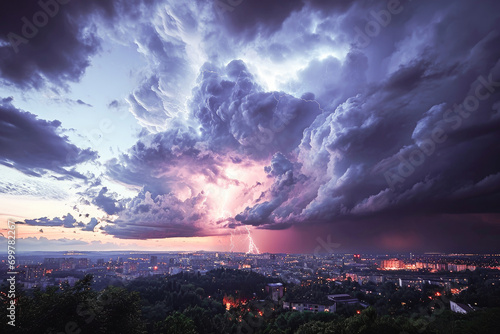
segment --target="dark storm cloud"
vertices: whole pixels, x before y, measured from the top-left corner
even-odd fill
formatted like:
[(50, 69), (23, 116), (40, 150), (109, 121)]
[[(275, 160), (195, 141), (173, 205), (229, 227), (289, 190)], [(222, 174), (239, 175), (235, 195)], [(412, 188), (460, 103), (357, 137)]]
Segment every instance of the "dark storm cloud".
[(105, 226), (103, 230), (107, 233), (121, 239), (148, 239), (178, 237), (186, 237), (201, 236), (206, 235), (200, 222), (205, 215), (207, 208), (204, 203), (206, 197), (202, 194), (193, 197), (183, 201), (174, 196), (169, 194), (159, 195), (153, 198), (149, 192), (142, 192), (127, 204), (127, 209), (119, 214), (119, 218)]
[[(56, 227), (71, 228), (78, 228), (84, 231), (94, 231), (94, 228), (100, 223), (96, 218), (91, 218), (90, 222), (86, 224), (80, 221), (78, 221), (69, 213), (62, 217), (55, 217), (51, 219), (44, 217), (36, 219), (27, 219), (22, 222), (16, 222), (22, 224), (33, 226)], [(44, 233), (43, 229), (40, 229), (39, 232)]]
[[(56, 217), (52, 219), (45, 217), (37, 219), (30, 220), (28, 219), (24, 221), (24, 224), (35, 226), (39, 226), (56, 227), (58, 226), (66, 228), (73, 228), (82, 223), (78, 223), (76, 219), (69, 213), (67, 215), (62, 217), (63, 218)], [(23, 223), (22, 221), (18, 223)]]
[[(351, 50), (343, 64), (332, 58), (312, 62), (299, 75), (300, 83), (327, 102), (328, 106), (305, 131), (297, 152), (298, 161), (302, 166), (295, 172), (305, 175), (305, 179), (279, 191), (274, 186), (270, 192), (273, 196), (240, 214), (237, 219), (247, 224), (269, 226), (286, 222), (327, 222), (340, 219), (355, 219), (359, 216), (399, 217), (423, 214), (460, 213), (498, 213), (500, 165), (498, 161), (499, 123), (497, 102), (500, 96), (500, 15), (490, 11), (499, 4), (491, 2), (480, 6), (462, 1), (441, 3), (429, 2), (408, 5), (401, 14), (401, 20), (395, 18), (366, 49)], [(327, 78), (314, 82), (328, 66), (339, 74), (345, 72), (343, 80)], [(345, 20), (352, 23), (349, 15), (364, 9), (369, 17), (370, 10), (379, 8), (364, 1), (362, 6), (351, 8)], [(472, 23), (478, 28), (472, 31), (464, 28)], [(344, 33), (354, 36), (352, 25)], [(276, 176), (277, 185), (283, 176)], [(454, 104), (465, 106), (457, 109)]]
[(185, 176), (201, 173), (214, 181), (219, 174), (219, 163), (212, 153), (203, 149), (198, 143), (196, 135), (192, 129), (179, 129), (142, 137), (130, 150), (119, 158), (110, 160), (107, 164), (108, 175), (113, 178), (123, 183), (140, 187), (144, 187), (146, 191), (150, 191), (155, 196), (171, 192), (173, 186), (185, 182), (190, 182), (188, 176), (186, 180), (176, 173), (169, 173), (175, 169), (182, 168)]
[[(206, 149), (193, 130), (178, 128), (179, 129), (144, 136), (125, 154), (118, 159), (114, 159), (108, 162), (107, 166), (108, 176), (124, 184), (143, 188), (135, 198), (118, 200), (116, 194), (106, 195), (105, 188), (101, 189), (94, 203), (100, 207), (109, 214), (115, 214), (120, 217), (113, 221), (103, 228), (105, 232), (118, 238), (129, 239), (138, 239), (203, 236), (215, 232), (207, 232), (206, 223), (206, 216), (209, 208), (205, 203), (207, 196), (203, 192), (195, 193), (196, 184), (193, 184), (193, 177), (202, 175), (207, 183), (216, 183), (221, 181), (234, 182), (225, 176), (221, 168), (221, 162), (217, 155)], [(177, 189), (188, 189), (192, 193), (191, 197), (184, 200), (179, 199), (173, 192)]]
[(20, 88), (41, 88), (49, 82), (54, 84), (63, 86), (68, 82), (78, 81), (90, 63), (90, 57), (99, 50), (100, 42), (98, 37), (90, 22), (92, 15), (101, 15), (108, 20), (115, 15), (114, 1), (71, 1), (29, 0), (21, 1), (2, 2), (0, 24), (0, 72), (3, 84), (16, 86)]
[(239, 60), (230, 62), (224, 69), (215, 68), (209, 64), (205, 64), (202, 68), (198, 86), (194, 89), (191, 107), (193, 114), (201, 125), (203, 139), (209, 143), (211, 149), (230, 148), (243, 152), (254, 158), (268, 158), (278, 151), (288, 153), (298, 145), (303, 131), (320, 112), (319, 107), (312, 94), (306, 94), (301, 98), (297, 98), (282, 92), (266, 92), (257, 84), (244, 63)]
[(109, 192), (108, 191), (107, 187), (103, 187), (99, 192), (97, 196), (93, 198), (93, 203), (103, 210), (109, 215), (113, 215), (122, 210), (123, 208), (119, 203), (114, 197), (113, 194), (109, 195), (105, 195)]
[[(17, 87), (22, 89), (31, 88), (40, 89), (48, 85), (66, 88), (68, 83), (79, 81), (91, 62), (91, 58), (101, 50), (102, 37), (106, 36), (105, 28), (110, 28), (111, 32), (121, 22), (134, 22), (138, 19), (143, 11), (153, 11), (159, 1), (153, 0), (128, 1), (120, 0), (90, 0), (82, 1), (60, 0), (25, 0), (23, 1), (3, 1), (0, 6), (0, 80), (3, 84)], [(97, 26), (103, 29), (98, 32)]]
[(266, 36), (274, 32), (280, 28), (283, 22), (293, 11), (300, 10), (304, 5), (303, 0), (278, 1), (280, 0), (256, 1), (243, 0), (231, 1), (221, 0), (223, 1), (214, 1), (214, 6), (219, 18), (222, 18), (230, 34), (234, 34), (244, 39), (250, 39), (259, 34)]
[[(245, 154), (258, 159), (270, 157), (277, 149), (287, 154), (299, 144), (302, 132), (319, 112), (318, 104), (311, 100), (310, 94), (300, 100), (282, 92), (264, 92), (251, 75), (242, 61), (233, 61), (221, 70), (207, 64), (202, 68), (198, 85), (194, 90), (191, 107), (194, 118), (200, 125), (201, 135), (193, 129), (179, 124), (177, 130), (170, 130), (142, 137), (129, 151), (118, 159), (111, 160), (107, 165), (108, 175), (114, 179), (129, 185), (140, 187), (154, 198), (171, 195), (170, 203), (186, 206), (195, 205), (198, 201), (193, 202), (181, 201), (171, 194), (176, 188), (185, 187), (194, 190), (191, 177), (203, 175), (208, 183), (217, 183), (221, 181), (238, 182), (227, 178), (224, 173), (223, 166), (226, 156), (235, 163), (242, 160), (237, 155)], [(134, 216), (147, 215), (148, 219), (166, 222), (157, 228), (169, 230), (171, 225), (165, 219), (161, 210), (151, 210), (145, 203), (138, 206), (128, 203), (125, 210), (116, 213), (121, 217), (106, 232), (122, 238), (132, 238), (138, 234), (140, 227), (145, 221)], [(270, 174), (275, 175), (290, 167), (283, 155), (277, 155)], [(170, 220), (175, 221), (193, 222), (192, 209), (177, 211), (183, 216)], [(176, 231), (180, 225), (176, 223), (172, 227), (171, 232), (158, 232), (157, 235), (180, 236)], [(206, 232), (198, 227), (185, 232), (182, 236), (193, 235), (201, 235)], [(289, 183), (293, 175), (289, 174), (280, 182), (275, 187), (279, 189)], [(159, 94), (146, 89), (145, 94), (155, 99), (159, 98)], [(153, 227), (149, 227), (147, 235), (155, 235)], [(284, 199), (270, 204), (278, 207)], [(116, 204), (109, 202), (113, 210)], [(122, 218), (133, 214), (134, 218)], [(128, 223), (132, 219), (137, 223)]]
[(97, 158), (97, 153), (88, 149), (81, 149), (70, 143), (66, 137), (60, 134), (61, 124), (58, 120), (50, 121), (38, 119), (36, 115), (18, 109), (13, 106), (11, 97), (0, 101), (0, 163), (29, 175), (40, 176), (48, 171), (54, 172), (69, 178), (73, 177), (85, 179), (83, 175), (75, 171), (73, 167), (81, 163)]
[[(401, 11), (362, 48), (356, 28), (375, 20), (372, 12), (379, 13), (388, 5), (368, 1), (348, 2), (290, 2), (282, 6), (279, 15), (267, 15), (278, 10), (277, 2), (259, 3), (243, 2), (224, 15), (227, 36), (241, 36), (247, 42), (259, 36), (280, 36), (281, 41), (255, 45), (277, 63), (297, 54), (302, 55), (323, 45), (333, 48), (341, 42), (351, 45), (345, 57), (328, 56), (312, 59), (297, 73), (297, 79), (288, 83), (295, 95), (263, 90), (243, 61), (235, 60), (222, 67), (207, 63), (201, 69), (189, 106), (192, 117), (190, 125), (173, 124), (178, 129), (145, 136), (128, 152), (108, 164), (108, 175), (121, 182), (144, 188), (154, 200), (137, 197), (132, 204), (118, 214), (120, 217), (106, 232), (122, 238), (147, 238), (159, 230), (162, 236), (200, 235), (199, 226), (176, 209), (167, 214), (165, 209), (194, 206), (171, 195), (174, 187), (183, 184), (189, 187), (189, 174), (222, 175), (218, 157), (228, 154), (235, 164), (241, 161), (241, 155), (270, 162), (265, 172), (275, 181), (254, 204), (235, 217), (235, 221), (268, 229), (282, 229), (292, 224), (352, 222), (368, 229), (367, 216), (375, 217), (371, 222), (381, 230), (393, 229), (399, 217), (415, 217), (415, 223), (423, 213), (443, 218), (445, 213), (497, 213), (500, 167), (495, 156), (498, 155), (499, 17), (489, 7), (497, 6), (493, 1), (483, 5), (449, 2), (401, 2)], [(166, 108), (162, 80), (173, 64), (180, 64), (180, 70), (173, 69), (173, 78), (184, 72), (182, 63), (176, 63), (175, 57), (183, 54), (183, 43), (171, 44), (167, 56), (164, 44), (154, 32), (142, 42), (156, 61), (168, 56), (163, 71), (146, 79), (129, 100), (136, 117), (154, 131), (162, 131), (166, 119), (175, 119), (175, 108)], [(396, 173), (430, 138), (447, 138), (433, 147), (430, 153), (423, 153), (426, 160), (414, 167), (410, 174), (391, 182), (387, 172)], [(490, 94), (466, 117), (453, 111), (453, 105), (464, 103), (478, 91)], [(287, 18), (307, 18), (301, 27), (317, 23), (316, 32), (295, 30)], [(169, 173), (175, 168), (185, 168), (184, 178)], [(343, 14), (334, 23), (326, 14), (341, 11)], [(177, 224), (160, 223), (167, 217)], [(342, 229), (349, 228), (340, 223), (336, 225), (342, 235)], [(472, 225), (464, 226), (463, 231), (473, 229)], [(189, 228), (180, 233), (183, 223)], [(464, 26), (475, 26), (473, 31)]]
[(257, 36), (265, 38), (281, 29), (284, 21), (294, 12), (300, 11), (305, 8), (309, 11), (318, 11), (326, 15), (344, 11), (350, 7), (354, 1), (348, 0), (290, 0), (286, 1), (274, 0), (263, 1), (241, 0), (221, 0), (217, 1), (213, 1), (217, 19), (221, 20), (227, 31), (228, 35), (236, 36), (241, 40), (247, 41)]
[[(285, 156), (280, 153), (274, 155), (270, 166), (264, 167), (269, 177), (274, 177), (275, 181), (269, 190), (263, 195), (271, 197), (271, 200), (260, 203), (253, 207), (254, 208), (247, 207), (244, 212), (236, 216), (235, 219), (245, 224), (256, 225), (260, 225), (274, 222), (270, 218), (271, 214), (281, 205), (286, 201), (291, 190), (297, 181), (293, 173), (293, 165)], [(270, 226), (271, 229), (280, 229), (285, 227), (280, 227)], [(289, 224), (284, 224), (284, 226), (289, 226)]]

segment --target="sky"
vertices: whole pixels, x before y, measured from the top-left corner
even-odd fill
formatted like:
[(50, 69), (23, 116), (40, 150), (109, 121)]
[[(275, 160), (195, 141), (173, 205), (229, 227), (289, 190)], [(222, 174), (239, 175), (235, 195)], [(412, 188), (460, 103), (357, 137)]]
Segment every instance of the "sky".
[(499, 1), (431, 0), (348, 1), (344, 0), (184, 0), (30, 0), (1, 2), (0, 13), (0, 243), (6, 251), (8, 221), (16, 223), (17, 250), (185, 250), (310, 253), (359, 252), (500, 252), (500, 5)]

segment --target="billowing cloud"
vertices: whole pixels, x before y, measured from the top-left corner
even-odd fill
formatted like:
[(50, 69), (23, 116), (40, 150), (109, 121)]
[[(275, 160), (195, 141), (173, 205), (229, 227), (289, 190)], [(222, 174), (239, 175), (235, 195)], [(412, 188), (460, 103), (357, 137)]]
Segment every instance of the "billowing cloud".
[[(227, 168), (243, 168), (241, 161), (258, 163), (262, 169), (260, 176), (244, 187), (253, 194), (232, 207), (242, 209), (224, 220), (232, 227), (244, 224), (269, 229), (285, 228), (293, 224), (330, 223), (338, 219), (356, 221), (367, 216), (389, 217), (466, 212), (475, 213), (497, 212), (499, 166), (490, 150), (498, 140), (496, 109), (499, 82), (498, 41), (500, 32), (487, 7), (464, 4), (401, 3), (386, 26), (380, 25), (379, 35), (371, 35), (369, 45), (362, 45), (357, 27), (364, 29), (369, 20), (377, 20), (373, 14), (389, 9), (364, 1), (334, 6), (320, 2), (288, 2), (278, 16), (262, 16), (254, 22), (239, 17), (249, 5), (254, 12), (271, 14), (280, 7), (277, 3), (254, 5), (244, 2), (223, 14), (224, 37), (243, 38), (244, 60), (237, 59), (237, 51), (224, 49), (223, 40), (210, 35), (212, 20), (194, 23), (187, 19), (190, 8), (182, 13), (193, 35), (203, 26), (209, 38), (201, 45), (210, 61), (200, 64), (199, 75), (187, 104), (169, 102), (175, 89), (167, 88), (176, 83), (182, 87), (193, 74), (181, 56), (190, 45), (186, 35), (175, 33), (184, 23), (174, 20), (175, 6), (160, 15), (165, 22), (174, 22), (167, 33), (156, 26), (141, 45), (161, 71), (147, 78), (129, 99), (134, 114), (153, 134), (142, 137), (130, 151), (108, 163), (108, 175), (121, 182), (143, 189), (141, 195), (116, 212), (120, 218), (106, 228), (108, 233), (124, 238), (147, 238), (153, 235), (174, 236), (202, 235), (213, 228), (213, 203), (225, 201), (202, 189), (200, 178), (216, 186), (221, 180), (237, 183), (240, 179), (228, 177)], [(441, 28), (448, 26), (457, 33), (464, 29), (452, 19), (468, 10), (472, 13), (467, 19), (473, 22), (482, 14), (486, 16), (476, 31), (463, 32), (468, 38), (449, 40), (450, 33)], [(453, 111), (453, 104), (473, 103), (479, 103), (473, 112)], [(261, 51), (262, 66), (249, 58), (247, 47)], [(280, 63), (288, 64), (294, 73), (281, 78), (273, 70), (283, 71)], [(343, 14), (336, 22), (330, 22), (326, 12)], [(170, 43), (168, 56), (163, 63), (159, 59), (166, 49), (165, 43)], [(267, 90), (274, 81), (283, 91)], [(293, 23), (301, 21), (304, 30), (293, 29)], [(200, 196), (207, 199), (202, 210), (199, 205)], [(401, 174), (409, 162), (411, 171)], [(179, 228), (184, 225), (186, 229), (184, 235)], [(173, 211), (164, 214), (168, 205)]]
[(201, 221), (207, 214), (208, 209), (205, 203), (206, 198), (204, 194), (200, 194), (191, 198), (182, 201), (172, 195), (160, 195), (155, 198), (151, 198), (151, 193), (145, 192), (129, 203), (126, 211), (120, 213), (120, 217), (105, 227), (104, 231), (116, 237), (126, 239), (130, 238), (137, 239), (201, 236), (206, 227), (201, 225)]
[[(412, 37), (401, 36), (401, 40), (390, 40), (399, 47), (393, 49), (379, 45), (356, 51), (357, 57), (365, 58), (362, 77), (369, 78), (381, 56), (375, 51), (380, 49), (388, 62), (384, 73), (377, 72), (378, 80), (337, 106), (332, 112), (323, 112), (306, 130), (297, 151), (297, 161), (302, 167), (296, 171), (308, 178), (303, 182), (277, 193), (266, 202), (247, 209), (240, 217), (256, 217), (242, 222), (267, 226), (271, 223), (324, 221), (362, 215), (417, 215), (422, 213), (497, 212), (498, 189), (497, 176), (500, 166), (491, 150), (499, 139), (494, 106), (500, 94), (500, 70), (498, 42), (500, 31), (491, 16), (480, 25), (484, 35), (473, 32), (464, 32), (469, 38), (467, 44), (454, 41), (443, 43), (440, 28), (453, 20), (455, 15), (466, 10), (467, 5), (446, 7), (440, 6), (440, 19), (428, 18), (430, 26), (424, 24), (423, 12), (428, 12), (434, 5), (427, 3), (412, 12), (404, 13), (410, 21), (396, 22), (386, 28), (389, 35), (393, 29), (402, 29), (419, 24), (426, 27), (424, 36), (417, 30), (412, 33), (427, 40), (417, 44)], [(489, 9), (474, 7), (473, 16)], [(311, 71), (322, 63), (311, 62), (307, 71)], [(322, 95), (328, 93), (321, 85), (317, 86)], [(348, 61), (349, 57), (340, 65), (333, 65), (340, 69)], [(454, 31), (462, 31), (460, 27), (452, 24)], [(338, 87), (340, 94), (346, 91)], [(396, 67), (390, 63), (398, 62)], [(357, 82), (364, 84), (365, 79)]]
[(243, 61), (231, 61), (224, 69), (218, 69), (206, 64), (202, 67), (198, 85), (193, 92), (191, 107), (194, 116), (199, 122), (203, 139), (208, 142), (210, 150), (218, 150), (226, 148), (240, 151), (254, 158), (269, 158), (277, 151), (288, 153), (299, 144), (300, 139), (304, 130), (320, 112), (318, 105), (313, 94), (306, 94), (300, 98), (296, 98), (283, 92), (265, 92), (255, 81)]
[(36, 115), (20, 110), (13, 106), (11, 97), (0, 100), (0, 127), (1, 131), (0, 140), (0, 163), (29, 175), (40, 176), (50, 171), (62, 175), (67, 178), (75, 177), (84, 179), (86, 177), (74, 169), (75, 165), (97, 158), (97, 153), (89, 149), (81, 149), (69, 142), (67, 137), (61, 134), (61, 124), (58, 120), (50, 121), (38, 119)]

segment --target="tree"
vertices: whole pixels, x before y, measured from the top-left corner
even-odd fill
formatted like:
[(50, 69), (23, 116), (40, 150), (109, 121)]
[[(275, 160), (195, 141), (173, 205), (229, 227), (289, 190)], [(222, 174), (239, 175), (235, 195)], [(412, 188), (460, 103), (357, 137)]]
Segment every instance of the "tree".
[(183, 314), (179, 313), (180, 312), (176, 312), (169, 316), (163, 321), (158, 324), (158, 333), (173, 334), (198, 334), (195, 326), (192, 320)]

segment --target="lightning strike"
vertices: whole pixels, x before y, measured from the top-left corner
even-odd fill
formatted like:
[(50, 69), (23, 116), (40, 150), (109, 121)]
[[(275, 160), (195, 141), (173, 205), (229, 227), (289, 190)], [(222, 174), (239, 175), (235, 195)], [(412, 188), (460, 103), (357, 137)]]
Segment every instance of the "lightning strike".
[(258, 248), (255, 244), (252, 238), (250, 230), (248, 226), (246, 226), (246, 229), (248, 233), (247, 236), (249, 243), (249, 248), (247, 253), (245, 254), (260, 254), (260, 252)]

